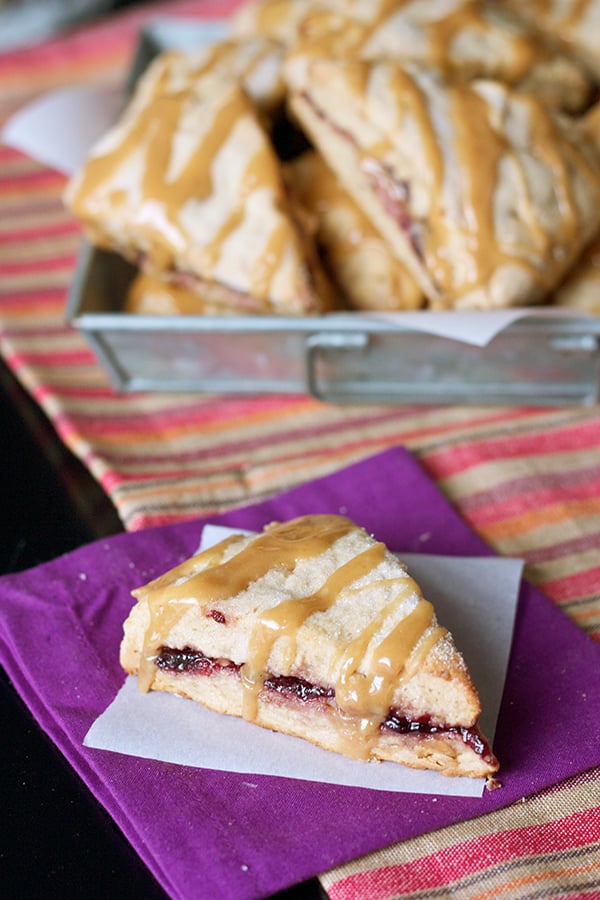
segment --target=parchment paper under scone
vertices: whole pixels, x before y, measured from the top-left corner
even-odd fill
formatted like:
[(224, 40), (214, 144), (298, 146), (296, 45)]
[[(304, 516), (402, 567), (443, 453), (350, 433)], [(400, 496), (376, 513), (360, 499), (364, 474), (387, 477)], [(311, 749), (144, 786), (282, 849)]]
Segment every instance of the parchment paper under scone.
[(241, 717), (264, 727), (306, 739), (322, 747), (364, 760), (385, 759), (447, 775), (492, 776), (499, 764), (476, 723), (482, 706), (466, 665), (449, 632), (438, 621), (434, 609), (403, 564), (386, 548), (345, 516), (315, 514), (270, 524), (258, 535), (233, 534), (133, 592), (137, 601), (124, 625), (120, 662), (128, 673), (137, 674), (141, 691), (162, 690), (195, 699), (218, 712)]
[(576, 123), (553, 116), (536, 96), (516, 91), (498, 82), (480, 80), (461, 85), (443, 83), (427, 69), (384, 61), (314, 60), (292, 70), (290, 88), (292, 110), (339, 179), (421, 285), (433, 307), (486, 309), (539, 302), (556, 286), (600, 226), (600, 176), (592, 147), (587, 145), (584, 131)]

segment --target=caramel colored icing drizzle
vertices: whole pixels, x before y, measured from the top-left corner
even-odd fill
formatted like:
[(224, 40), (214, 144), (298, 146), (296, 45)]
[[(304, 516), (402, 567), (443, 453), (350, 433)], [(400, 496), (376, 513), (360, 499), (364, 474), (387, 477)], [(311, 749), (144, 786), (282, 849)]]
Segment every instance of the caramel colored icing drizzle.
[[(141, 659), (139, 678), (142, 690), (150, 689), (153, 677), (153, 662), (173, 627), (193, 604), (205, 611), (210, 605), (236, 597), (273, 569), (291, 573), (300, 561), (316, 558), (325, 553), (339, 540), (358, 528), (348, 518), (332, 515), (316, 515), (274, 524), (232, 556), (226, 559), (228, 549), (242, 538), (236, 535), (185, 562), (167, 574), (134, 592), (135, 597), (147, 600), (150, 616)], [(368, 756), (368, 737), (373, 738), (389, 711), (394, 690), (401, 679), (410, 677), (445, 632), (436, 622), (432, 605), (422, 597), (419, 586), (403, 571), (396, 577), (370, 581), (366, 589), (387, 588), (392, 598), (330, 663), (330, 680), (335, 689), (336, 702), (347, 725), (347, 753)], [(310, 616), (327, 611), (344, 592), (361, 590), (359, 582), (382, 563), (386, 552), (383, 543), (374, 543), (335, 569), (318, 589), (310, 595), (289, 598), (259, 613), (251, 631), (246, 661), (241, 668), (244, 717), (252, 721), (257, 716), (259, 696), (266, 678), (272, 649), (278, 638), (287, 637), (290, 664), (295, 657), (298, 631)], [(352, 743), (360, 733), (361, 741), (353, 748)], [(408, 612), (402, 612), (402, 606), (408, 602)]]
[[(556, 269), (564, 270), (565, 261), (579, 244), (582, 218), (573, 190), (573, 177), (588, 179), (593, 190), (599, 191), (598, 175), (577, 147), (563, 136), (557, 124), (533, 95), (507, 94), (502, 86), (485, 82), (441, 86), (430, 74), (384, 62), (344, 62), (331, 64), (342, 93), (362, 115), (367, 115), (380, 136), (374, 141), (355, 141), (355, 151), (367, 177), (380, 170), (392, 193), (403, 176), (385, 162), (396, 158), (396, 143), (405, 132), (413, 135), (415, 151), (424, 161), (418, 170), (422, 189), (430, 200), (426, 213), (414, 213), (409, 195), (415, 188), (408, 177), (405, 187), (407, 213), (420, 234), (419, 252), (440, 296), (449, 300), (489, 284), (493, 274), (504, 266), (524, 268), (541, 289), (546, 289)], [(556, 206), (540, 206), (540, 192), (527, 161), (534, 157), (545, 170), (544, 177), (556, 201)], [(369, 97), (380, 91), (380, 104), (388, 100), (388, 128), (369, 114)], [(527, 127), (528, 147), (520, 147), (519, 131)], [(335, 122), (335, 116), (322, 109), (322, 116)], [(507, 182), (511, 184), (508, 200), (503, 193)], [(510, 204), (506, 210), (497, 208), (503, 203)], [(521, 220), (517, 227), (511, 219)]]
[(348, 265), (359, 253), (371, 251), (386, 260), (387, 290), (385, 302), (381, 292), (377, 293), (378, 307), (394, 309), (413, 309), (422, 305), (423, 297), (421, 290), (406, 268), (397, 260), (380, 234), (360, 207), (355, 203), (334, 174), (317, 153), (308, 152), (289, 166), (289, 180), (300, 201), (316, 219), (316, 237), (338, 282), (347, 293), (351, 304), (356, 300), (356, 307), (366, 307), (357, 300), (362, 293), (363, 282), (356, 283), (356, 269)]
[[(66, 192), (72, 211), (93, 230), (108, 224), (108, 242), (123, 239), (122, 252), (140, 252), (148, 269), (228, 284), (233, 289), (248, 293), (266, 309), (278, 301), (278, 274), (302, 269), (304, 256), (300, 238), (289, 213), (277, 158), (250, 99), (238, 84), (201, 64), (185, 78), (177, 78), (175, 62), (169, 66), (168, 60), (143, 82), (120, 122), (94, 150)], [(280, 302), (292, 302), (286, 295)]]
[(370, 60), (388, 58), (402, 63), (413, 62), (425, 65), (454, 80), (469, 80), (475, 77), (496, 77), (508, 84), (516, 84), (527, 76), (535, 65), (549, 58), (549, 51), (539, 39), (517, 20), (504, 18), (509, 14), (488, 9), (478, 0), (456, 0), (440, 9), (426, 3), (412, 2), (374, 5), (372, 14), (366, 17), (350, 6), (345, 9), (338, 4), (313, 7), (298, 26), (300, 52), (323, 57), (339, 55)]

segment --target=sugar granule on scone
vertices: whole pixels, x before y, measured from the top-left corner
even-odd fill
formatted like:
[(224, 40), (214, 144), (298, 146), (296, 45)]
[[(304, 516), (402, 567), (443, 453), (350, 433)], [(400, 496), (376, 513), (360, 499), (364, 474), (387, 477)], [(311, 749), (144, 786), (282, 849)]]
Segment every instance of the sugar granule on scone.
[(578, 122), (554, 116), (535, 95), (519, 92), (495, 81), (481, 80), (459, 85), (445, 83), (425, 69), (386, 61), (367, 62), (317, 59), (289, 71), (292, 111), (339, 179), (420, 284), (431, 305), (437, 308), (485, 309), (541, 303), (558, 284), (600, 225), (600, 174), (591, 144)]
[(162, 690), (191, 698), (218, 712), (241, 717), (266, 728), (303, 738), (328, 750), (366, 760), (389, 760), (419, 769), (434, 770), (450, 776), (492, 777), (499, 764), (477, 725), (481, 704), (464, 660), (448, 631), (439, 624), (433, 607), (398, 558), (348, 518), (335, 515), (310, 515), (269, 525), (257, 535), (234, 534), (133, 592), (137, 601), (125, 623), (120, 658), (126, 673), (137, 674), (141, 690)]

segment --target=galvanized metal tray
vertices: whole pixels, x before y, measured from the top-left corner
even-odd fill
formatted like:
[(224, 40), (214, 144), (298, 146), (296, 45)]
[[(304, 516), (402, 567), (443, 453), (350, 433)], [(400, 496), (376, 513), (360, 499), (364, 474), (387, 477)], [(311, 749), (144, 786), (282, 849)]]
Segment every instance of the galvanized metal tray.
[[(154, 316), (123, 313), (124, 298), (135, 270), (118, 256), (83, 244), (68, 303), (67, 319), (84, 334), (118, 389), (224, 393), (307, 393), (328, 402), (381, 403), (588, 405), (597, 403), (600, 396), (600, 318), (540, 316), (539, 311), (510, 324), (483, 348), (402, 325), (401, 319), (372, 317), (350, 313), (305, 317), (279, 316)], [(130, 87), (154, 54), (167, 47), (185, 47), (220, 38), (223, 23), (194, 23), (169, 20), (156, 22), (142, 33), (130, 78)]]
[(124, 391), (190, 391), (220, 393), (309, 393), (320, 399), (337, 403), (427, 403), (589, 405), (598, 402), (600, 390), (600, 319), (530, 316), (514, 322), (482, 347), (404, 327), (401, 323), (349, 313), (308, 317), (278, 316), (158, 316), (123, 313), (124, 298), (135, 270), (117, 255), (84, 245), (69, 299), (67, 317), (86, 337), (117, 388)]

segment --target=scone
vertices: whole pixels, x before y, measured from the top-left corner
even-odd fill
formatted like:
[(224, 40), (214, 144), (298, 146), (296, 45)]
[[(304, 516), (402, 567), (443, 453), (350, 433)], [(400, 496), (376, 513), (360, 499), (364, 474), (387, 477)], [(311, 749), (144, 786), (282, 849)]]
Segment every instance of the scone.
[(413, 310), (424, 306), (423, 292), (413, 277), (391, 252), (386, 242), (317, 153), (308, 151), (286, 165), (286, 175), (294, 195), (315, 220), (315, 239), (323, 257), (327, 269), (348, 305), (355, 310), (386, 311)]
[(125, 296), (123, 312), (138, 315), (159, 315), (167, 316), (190, 315), (231, 315), (236, 312), (218, 303), (212, 303), (198, 294), (176, 284), (170, 283), (159, 277), (143, 272), (138, 272), (131, 281)]
[(127, 673), (138, 675), (141, 690), (164, 690), (191, 698), (218, 712), (241, 717), (267, 728), (304, 738), (329, 750), (357, 758), (389, 760), (417, 768), (436, 770), (446, 775), (491, 776), (499, 765), (477, 724), (481, 704), (465, 663), (450, 634), (438, 623), (433, 607), (396, 557), (345, 516), (310, 515), (282, 523), (272, 523), (258, 535), (233, 535), (133, 592), (137, 601), (124, 625), (120, 662)]
[(392, 3), (361, 19), (346, 12), (319, 10), (308, 13), (298, 27), (298, 39), (288, 54), (288, 58), (319, 55), (324, 58), (339, 56), (352, 59), (375, 60), (387, 59), (401, 63), (414, 62), (450, 81), (464, 82), (479, 78), (490, 78), (537, 94), (548, 106), (573, 114), (581, 112), (591, 100), (593, 87), (589, 74), (573, 59), (548, 47), (533, 30), (509, 11), (481, 0), (447, 0), (442, 4), (435, 2)]
[(558, 288), (553, 296), (553, 305), (570, 308), (574, 313), (579, 312), (591, 315), (600, 316), (600, 233), (586, 249), (578, 262)]
[(145, 91), (154, 91), (159, 84), (161, 91), (171, 93), (188, 90), (193, 83), (208, 73), (237, 81), (259, 110), (267, 116), (275, 115), (284, 102), (285, 88), (281, 68), (285, 50), (280, 44), (263, 37), (256, 36), (248, 39), (226, 40), (187, 50), (164, 50), (155, 57), (144, 74)]
[(193, 78), (172, 78), (168, 67), (161, 69), (158, 78), (153, 67), (143, 78), (119, 121), (98, 142), (84, 164), (67, 185), (64, 199), (94, 244), (115, 250), (140, 268), (199, 294), (203, 300), (237, 310), (294, 314), (321, 312), (328, 308), (333, 298), (310, 238), (294, 215), (285, 193), (280, 164), (264, 126), (261, 114), (236, 77), (226, 75), (219, 65)]
[(448, 85), (427, 70), (386, 61), (367, 62), (317, 59), (292, 72), (290, 103), (293, 112), (330, 167), (421, 286), (432, 306), (439, 308), (486, 309), (541, 302), (566, 273), (600, 225), (600, 173), (584, 133), (575, 121), (554, 117), (539, 99), (495, 81), (477, 80), (468, 84)]
[(344, 16), (353, 21), (368, 23), (384, 14), (387, 9), (398, 6), (398, 0), (250, 0), (241, 5), (230, 18), (230, 32), (234, 39), (245, 39), (253, 37), (266, 37), (288, 47), (294, 45), (302, 35), (306, 18), (314, 12), (333, 13)]
[(504, 0), (505, 4), (525, 19), (547, 39), (551, 39), (557, 47), (565, 48), (584, 63), (597, 80), (600, 80), (600, 4), (595, 0), (526, 0)]

